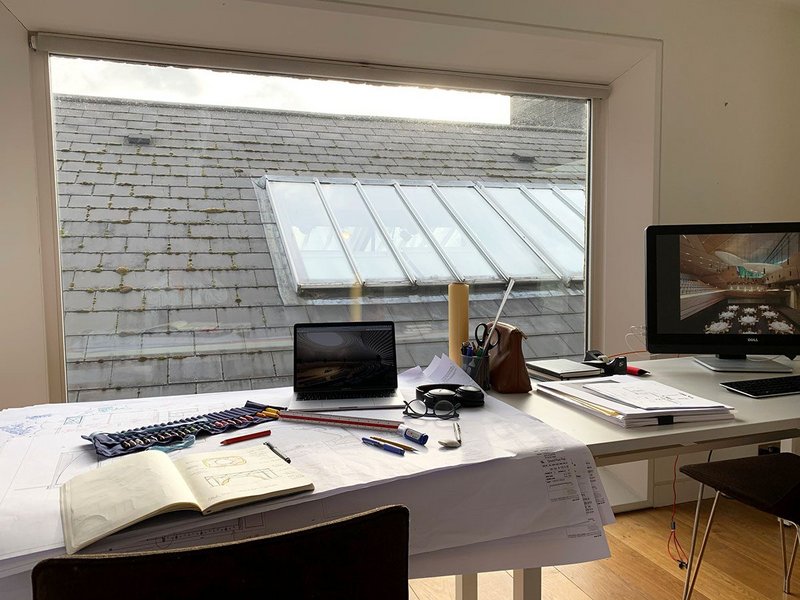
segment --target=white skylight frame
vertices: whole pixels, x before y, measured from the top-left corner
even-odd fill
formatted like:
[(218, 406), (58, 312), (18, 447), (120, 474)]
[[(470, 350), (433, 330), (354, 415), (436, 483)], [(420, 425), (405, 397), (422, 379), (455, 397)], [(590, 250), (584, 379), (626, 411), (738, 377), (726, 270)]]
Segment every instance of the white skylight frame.
[[(408, 287), (444, 285), (453, 281), (472, 283), (506, 283), (511, 277), (522, 283), (582, 282), (585, 277), (585, 245), (576, 228), (578, 218), (585, 233), (585, 191), (578, 186), (559, 187), (554, 184), (454, 181), (341, 178), (324, 178), (308, 176), (265, 176), (256, 182), (257, 195), (269, 205), (269, 212), (262, 206), (262, 215), (273, 215), (297, 291), (319, 289), (346, 289), (354, 286), (373, 287)], [(352, 277), (333, 276), (325, 280), (307, 277), (309, 264), (303, 263), (303, 251), (292, 232), (297, 225), (283, 207), (280, 188), (275, 183), (307, 184), (307, 190), (315, 190), (325, 214), (316, 214), (315, 218), (326, 217), (332, 231), (337, 233), (338, 244), (352, 272)], [(348, 224), (342, 224), (327, 196), (332, 186), (343, 186), (355, 191), (363, 206), (362, 216), (368, 214), (371, 219), (371, 241), (375, 244), (385, 244), (389, 252), (384, 252), (387, 270), (393, 270), (402, 276), (364, 277), (365, 259), (357, 257), (348, 241)], [(426, 243), (446, 267), (439, 276), (418, 277), (413, 274), (419, 270), (404, 249), (394, 244), (379, 203), (369, 194), (374, 185), (397, 193), (392, 198), (406, 210)], [(473, 201), (478, 197), (486, 204), (481, 208), (506, 230), (502, 234), (516, 236), (508, 241), (529, 251), (532, 273), (539, 265), (540, 275), (527, 276), (516, 267), (516, 273), (505, 267), (495, 254), (499, 241), (493, 242), (467, 222), (447, 195), (458, 188), (471, 190)], [(453, 255), (440, 243), (424, 217), (414, 206), (407, 194), (415, 188), (429, 190), (431, 198), (435, 197), (465, 242), (478, 253), (472, 255), (490, 267), (481, 274), (462, 272), (453, 260)], [(558, 241), (571, 249), (571, 265), (566, 265), (563, 257), (542, 245), (518, 217), (503, 207), (491, 193), (501, 188), (517, 190), (532, 207), (546, 217), (548, 228), (563, 237)], [(538, 189), (561, 203), (555, 213), (536, 195)], [(573, 223), (564, 223), (564, 214)], [(580, 192), (584, 199), (581, 207)]]

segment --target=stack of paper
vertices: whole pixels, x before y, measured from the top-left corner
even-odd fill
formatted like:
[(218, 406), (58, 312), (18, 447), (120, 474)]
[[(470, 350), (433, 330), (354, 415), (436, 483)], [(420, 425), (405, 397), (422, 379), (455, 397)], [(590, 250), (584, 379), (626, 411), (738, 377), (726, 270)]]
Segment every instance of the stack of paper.
[(545, 382), (538, 384), (538, 391), (592, 414), (624, 427), (632, 427), (700, 421), (733, 419), (733, 407), (695, 396), (664, 384), (624, 375), (601, 378), (585, 379), (578, 382)]

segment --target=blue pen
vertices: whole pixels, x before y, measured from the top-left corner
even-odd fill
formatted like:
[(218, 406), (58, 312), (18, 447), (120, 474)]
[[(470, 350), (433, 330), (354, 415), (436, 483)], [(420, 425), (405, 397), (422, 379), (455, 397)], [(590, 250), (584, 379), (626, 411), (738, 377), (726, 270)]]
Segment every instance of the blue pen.
[(405, 450), (402, 448), (388, 444), (383, 443), (373, 439), (365, 437), (363, 437), (362, 442), (369, 445), (397, 454), (401, 455), (401, 456), (405, 454)]

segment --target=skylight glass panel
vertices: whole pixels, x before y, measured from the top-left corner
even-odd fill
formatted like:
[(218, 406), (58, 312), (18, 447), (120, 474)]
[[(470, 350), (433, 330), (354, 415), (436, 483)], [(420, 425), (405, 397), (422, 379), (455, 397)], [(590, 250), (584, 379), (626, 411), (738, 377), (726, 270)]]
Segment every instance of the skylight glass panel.
[(532, 194), (537, 200), (541, 202), (545, 210), (554, 215), (567, 229), (577, 240), (583, 240), (585, 236), (584, 227), (584, 218), (569, 203), (558, 196), (550, 189), (540, 188), (527, 188), (528, 192)]
[(507, 275), (521, 280), (542, 279), (553, 279), (556, 275), (525, 243), (490, 205), (486, 201), (474, 187), (438, 187), (451, 207), (475, 234), (494, 260)]
[(582, 249), (572, 239), (517, 188), (503, 187), (486, 187), (488, 192), (498, 205), (515, 223), (524, 233), (529, 240), (552, 262), (561, 270), (562, 274), (571, 278), (582, 279), (584, 275), (584, 257)]
[(357, 282), (355, 275), (348, 261), (340, 239), (329, 218), (314, 184), (302, 182), (269, 182), (270, 194), (282, 235), (298, 285), (320, 286), (329, 285), (352, 285)]
[(470, 280), (498, 280), (500, 276), (483, 256), (475, 245), (442, 204), (430, 186), (407, 186), (403, 185), (402, 189), (411, 205), (432, 233), (436, 242), (440, 245), (449, 260), (463, 278)]
[(399, 251), (411, 270), (413, 276), (418, 282), (452, 281), (453, 275), (403, 201), (393, 185), (362, 185), (364, 190), (388, 233), (390, 241)]
[(376, 282), (409, 282), (378, 226), (367, 208), (355, 185), (349, 184), (326, 184), (321, 185), (322, 191), (340, 228), (340, 234), (354, 259), (358, 270), (365, 283)]
[(569, 199), (578, 210), (580, 214), (585, 216), (586, 198), (584, 191), (580, 189), (573, 188), (567, 189), (559, 188), (559, 190), (565, 197)]

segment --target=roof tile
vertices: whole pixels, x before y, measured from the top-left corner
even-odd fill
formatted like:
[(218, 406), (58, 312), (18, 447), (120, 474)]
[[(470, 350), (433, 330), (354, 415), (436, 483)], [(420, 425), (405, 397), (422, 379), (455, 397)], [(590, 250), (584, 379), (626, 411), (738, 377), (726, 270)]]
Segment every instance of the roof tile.
[(80, 312), (66, 313), (64, 319), (64, 324), (65, 330), (70, 332), (70, 334), (110, 334), (115, 332), (117, 328), (117, 313), (112, 311), (105, 311), (103, 312)]
[(122, 311), (118, 313), (117, 333), (123, 335), (140, 334), (144, 332), (166, 332), (169, 323), (168, 318), (168, 312), (165, 310), (148, 310), (144, 311)]
[(111, 362), (83, 362), (70, 365), (68, 380), (69, 386), (71, 390), (102, 389), (108, 388), (110, 384), (112, 364)]
[[(168, 272), (169, 287), (178, 288), (209, 288), (213, 285), (212, 273), (208, 271), (192, 271), (172, 270)], [(168, 287), (166, 285), (158, 287)]]
[(122, 360), (114, 361), (114, 366), (111, 372), (111, 385), (115, 387), (128, 387), (138, 385), (145, 381), (151, 384), (159, 385), (167, 383), (167, 365), (165, 360)]
[(101, 291), (96, 293), (94, 308), (96, 310), (143, 310), (147, 308), (144, 302), (143, 293), (135, 291), (124, 293), (117, 291)]
[(148, 290), (144, 291), (144, 297), (146, 305), (148, 311), (160, 308), (176, 308), (191, 307), (192, 290)]
[(190, 332), (169, 332), (165, 333), (157, 332), (155, 333), (147, 333), (140, 336), (142, 356), (152, 356), (150, 357), (166, 356), (170, 354), (180, 354), (189, 355), (195, 353), (194, 340), (194, 333)]
[(241, 300), (242, 306), (253, 306), (262, 305), (266, 308), (271, 308), (275, 306), (279, 306), (283, 304), (283, 300), (278, 292), (277, 287), (247, 287), (238, 289), (238, 296)]
[(255, 375), (266, 377), (275, 374), (275, 366), (272, 360), (271, 353), (242, 353), (238, 354), (223, 355), (221, 358), (223, 371), (225, 379), (242, 379), (249, 378)]

